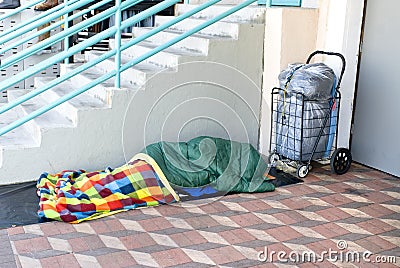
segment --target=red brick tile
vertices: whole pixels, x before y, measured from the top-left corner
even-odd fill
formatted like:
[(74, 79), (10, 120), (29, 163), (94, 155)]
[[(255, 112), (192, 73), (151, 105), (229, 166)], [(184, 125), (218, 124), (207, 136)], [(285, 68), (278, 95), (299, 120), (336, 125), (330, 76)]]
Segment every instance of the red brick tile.
[(130, 217), (135, 218), (135, 216), (139, 215), (143, 215), (143, 213), (141, 209), (132, 209), (134, 210), (130, 210), (115, 214), (114, 216), (117, 218), (120, 218), (122, 216), (124, 218)]
[(354, 242), (359, 245), (369, 251), (375, 254), (382, 251), (382, 249), (376, 244), (369, 239), (367, 238), (363, 238), (365, 239), (361, 239)]
[(86, 251), (90, 249), (89, 245), (87, 244), (84, 237), (80, 237), (78, 238), (73, 238), (68, 240), (69, 244), (71, 245), (73, 253), (74, 252), (79, 252)]
[[(305, 262), (307, 263), (302, 263), (298, 264), (298, 267), (305, 268), (315, 268), (316, 266), (316, 264), (311, 262)], [(307, 177), (308, 179), (309, 174)]]
[(281, 203), (292, 209), (296, 209), (294, 210), (305, 208), (313, 204), (301, 198), (289, 198), (281, 201)]
[(297, 196), (303, 196), (306, 194), (311, 194), (317, 192), (313, 189), (312, 189), (304, 184), (293, 184), (295, 185), (290, 185), (290, 187), (284, 188), (289, 191), (294, 195)]
[(347, 230), (334, 223), (326, 223), (319, 225), (310, 228), (312, 229), (323, 236), (329, 239), (335, 237), (340, 236), (351, 233)]
[(105, 245), (101, 239), (96, 235), (91, 235), (83, 238), (91, 250), (93, 250), (103, 248), (105, 247)]
[(126, 230), (124, 226), (122, 225), (118, 219), (109, 219), (111, 220), (106, 220), (105, 222), (110, 230), (110, 231), (114, 232), (119, 231)]
[(207, 243), (207, 239), (205, 238), (197, 232), (195, 231), (189, 231), (187, 232), (182, 233), (185, 234), (190, 241), (195, 244), (199, 244), (204, 243), (205, 240)]
[(386, 194), (377, 191), (373, 191), (375, 192), (367, 193), (365, 196), (367, 199), (372, 201), (376, 203), (382, 203), (388, 201), (395, 199), (394, 198)]
[(58, 267), (61, 265), (58, 263), (58, 259), (57, 256), (53, 256), (53, 257), (44, 258), (40, 260), (40, 262), (42, 266), (42, 268), (49, 268)]
[(373, 236), (365, 238), (372, 243), (376, 244), (381, 250), (381, 251), (385, 251), (396, 248), (397, 246), (386, 240), (378, 236)]
[[(366, 268), (376, 268), (380, 266), (371, 262), (367, 262), (361, 259), (363, 258), (361, 256), (360, 261), (361, 262), (357, 263), (358, 268), (359, 267)], [(381, 267), (389, 268), (389, 267), (385, 265)], [(369, 258), (372, 260), (373, 260), (373, 258)]]
[(281, 212), (283, 213), (278, 213), (274, 214), (274, 218), (275, 218), (286, 224), (290, 225), (291, 224), (298, 222), (298, 220), (294, 219), (287, 214), (286, 212)]
[(165, 205), (157, 207), (157, 211), (164, 216), (178, 215), (187, 212), (184, 208), (178, 205), (170, 204), (172, 205)]
[(348, 204), (349, 203), (354, 202), (354, 201), (340, 194), (330, 194), (332, 195), (328, 195), (320, 198), (322, 199), (322, 200), (335, 206), (339, 206), (344, 204)]
[(355, 189), (351, 186), (340, 181), (341, 182), (329, 184), (324, 186), (326, 188), (333, 191), (333, 192), (337, 193), (341, 193), (348, 192), (350, 188), (352, 190), (354, 190)]
[(183, 247), (187, 246), (192, 245), (207, 243), (207, 240), (197, 232), (195, 231), (187, 231), (189, 232), (178, 233), (170, 235), (170, 236), (179, 246)]
[(329, 240), (323, 240), (321, 241), (314, 242), (312, 243), (306, 244), (306, 247), (313, 251), (318, 255), (321, 255), (322, 252), (328, 252), (329, 250), (330, 249), (336, 251), (338, 250), (337, 245), (337, 244)]
[(61, 231), (59, 230), (59, 226), (52, 222), (48, 223), (46, 223), (40, 224), (40, 228), (46, 236), (50, 236), (54, 235), (61, 234)]
[(217, 264), (221, 265), (221, 264), (233, 262), (238, 261), (245, 259), (246, 259), (242, 254), (232, 247), (230, 246), (225, 246), (227, 247), (222, 247), (203, 251), (207, 256)]
[(164, 251), (151, 253), (152, 257), (163, 267), (167, 267), (182, 264), (189, 263), (193, 261), (179, 248), (175, 248), (173, 249), (166, 250)]
[(347, 218), (352, 217), (351, 215), (335, 207), (333, 207), (326, 209), (317, 211), (316, 213), (326, 219), (330, 221), (334, 221)]
[(246, 209), (251, 212), (263, 210), (271, 208), (271, 206), (270, 206), (266, 203), (261, 200), (257, 200), (259, 199), (255, 200), (254, 200), (243, 202), (240, 205)]
[(64, 255), (60, 255), (46, 258), (40, 259), (41, 264), (43, 268), (52, 268), (56, 267), (65, 268), (77, 268), (81, 267), (80, 265), (73, 254), (66, 254)]
[(236, 215), (229, 218), (232, 220), (242, 227), (245, 227), (262, 223), (264, 222), (261, 219), (254, 215), (250, 213), (246, 213), (244, 214)]
[(216, 213), (229, 211), (230, 209), (220, 202), (213, 202), (200, 207), (205, 212), (209, 214), (213, 214)]
[(137, 263), (127, 251), (123, 251), (121, 252), (117, 252), (104, 255), (97, 256), (97, 260), (101, 266), (102, 267), (131, 267), (136, 265)]
[(285, 241), (297, 238), (304, 236), (303, 235), (288, 226), (283, 226), (279, 227), (266, 230), (265, 231), (279, 241)]
[(318, 267), (331, 268), (329, 267), (335, 268), (339, 267), (336, 264), (332, 263), (327, 260), (324, 260), (318, 263)]
[(244, 229), (233, 229), (235, 230), (231, 230), (218, 233), (227, 241), (232, 245), (250, 241), (256, 240), (256, 238)]
[(109, 227), (106, 223), (105, 221), (101, 220), (97, 220), (95, 221), (89, 222), (90, 226), (96, 233), (97, 234), (101, 234), (110, 232), (110, 228)]
[(370, 177), (376, 179), (380, 179), (389, 177), (390, 176), (385, 173), (379, 171), (371, 170), (364, 173), (364, 175), (368, 177)]
[(73, 226), (73, 225), (68, 223), (62, 222), (55, 222), (52, 224), (55, 224), (59, 230), (61, 234), (73, 233), (77, 231), (76, 230)]
[(368, 181), (363, 183), (363, 184), (372, 189), (379, 191), (383, 189), (385, 189), (393, 187), (392, 185), (384, 181), (379, 179), (375, 179), (375, 180)]
[(128, 250), (139, 248), (141, 248), (149, 246), (156, 245), (156, 243), (150, 235), (146, 233), (141, 233), (139, 234), (122, 237), (119, 238), (122, 243), (123, 243)]
[(220, 225), (216, 220), (211, 217), (207, 215), (203, 215), (195, 217), (185, 219), (186, 222), (191, 225), (194, 229), (198, 229), (216, 226)]
[(147, 219), (138, 221), (138, 222), (145, 230), (150, 232), (153, 231), (161, 230), (171, 228), (173, 227), (171, 223), (167, 220), (162, 217), (154, 217), (156, 218)]
[(379, 234), (390, 231), (394, 230), (396, 228), (378, 219), (370, 219), (370, 220), (363, 222), (358, 223), (357, 225), (361, 227), (363, 229), (368, 231), (373, 234)]
[(291, 210), (289, 211), (282, 212), (297, 222), (308, 221), (309, 219), (302, 215), (300, 212)]
[(73, 254), (64, 254), (66, 255), (61, 255), (57, 256), (58, 262), (61, 265), (58, 267), (63, 268), (77, 268), (81, 267), (80, 265)]
[(9, 236), (14, 235), (21, 234), (25, 233), (25, 232), (22, 226), (17, 226), (19, 227), (14, 227), (7, 229), (8, 234)]
[(307, 175), (306, 183), (313, 183), (321, 181), (321, 177), (320, 179), (316, 174), (311, 174), (311, 173)]
[(271, 197), (276, 196), (282, 194), (277, 191), (272, 191), (272, 192), (256, 193), (252, 193), (252, 196), (256, 198), (257, 199), (267, 199), (268, 201), (268, 197)]
[(290, 255), (292, 251), (291, 249), (281, 243), (276, 243), (267, 246), (262, 249), (262, 251), (268, 256), (264, 256), (267, 258), (267, 262), (269, 263), (273, 263), (274, 262), (279, 263), (282, 261), (288, 260)]
[(394, 214), (395, 212), (382, 206), (378, 204), (373, 204), (359, 208), (359, 210), (375, 218), (378, 218), (382, 216)]
[(326, 239), (324, 240), (318, 241), (320, 246), (326, 250), (332, 249), (333, 250), (338, 250), (337, 242), (331, 241), (333, 240)]
[(24, 240), (20, 240), (14, 241), (14, 244), (18, 254), (41, 251), (51, 249), (51, 247), (48, 241), (45, 237), (36, 237), (38, 238), (33, 238)]

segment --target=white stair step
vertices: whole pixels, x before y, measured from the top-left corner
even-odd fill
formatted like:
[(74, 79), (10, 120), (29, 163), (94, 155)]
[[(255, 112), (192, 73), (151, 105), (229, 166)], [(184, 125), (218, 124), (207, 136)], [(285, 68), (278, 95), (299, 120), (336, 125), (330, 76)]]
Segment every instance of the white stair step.
[[(78, 115), (79, 111), (91, 110), (96, 109), (105, 109), (110, 107), (102, 101), (86, 93), (82, 93), (82, 94), (56, 107), (55, 110), (64, 115), (68, 118), (76, 125), (78, 121)], [(55, 101), (64, 96), (76, 90), (70, 81), (66, 81), (61, 84), (57, 85), (56, 87), (52, 88), (41, 94), (45, 98), (48, 103)], [(35, 86), (38, 88), (43, 86), (54, 79), (50, 77), (35, 77)]]
[[(86, 90), (87, 94), (99, 99), (105, 103), (110, 104), (112, 89), (115, 89), (114, 85), (115, 78), (113, 77), (108, 80), (93, 87), (87, 91)], [(71, 79), (70, 80), (73, 87), (78, 89), (95, 80), (105, 74), (100, 68), (93, 67), (80, 73)], [(128, 89), (135, 89), (138, 87), (135, 85), (133, 85), (122, 80), (121, 83), (121, 88)]]
[[(199, 34), (195, 34), (182, 40), (176, 44), (170, 47), (177, 49), (183, 49), (189, 51), (200, 53), (207, 55), (209, 47), (211, 40), (231, 40), (232, 38), (227, 37), (223, 37), (207, 36)], [(158, 45), (163, 44), (168, 41), (183, 33), (175, 30), (165, 30), (155, 35), (150, 37), (146, 40)], [(132, 30), (134, 37), (139, 36), (146, 33), (153, 28), (140, 27), (136, 27)]]
[[(1, 136), (0, 137), (0, 147), (3, 149), (22, 149), (26, 148), (37, 147), (38, 144), (29, 132), (23, 127), (19, 127)], [(12, 109), (0, 115), (0, 129), (7, 126), (11, 123), (19, 119), (20, 117), (16, 111)], [(1, 165), (1, 158), (0, 160), (0, 167)], [(0, 106), (5, 105), (4, 103)]]
[[(233, 23), (229, 22), (219, 21), (199, 31), (198, 33), (201, 34), (220, 37), (229, 37), (237, 39), (239, 34), (239, 23)], [(180, 22), (169, 27), (171, 29), (179, 31), (185, 32), (192, 29), (197, 26), (202, 24), (207, 21), (200, 19), (195, 19), (189, 18)], [(176, 17), (170, 16), (155, 16), (155, 26), (159, 26), (169, 21)]]
[[(266, 8), (259, 6), (249, 6), (249, 7), (242, 9), (223, 19), (222, 21), (244, 23), (242, 22), (257, 23), (265, 23), (265, 12)], [(202, 19), (208, 19), (213, 18), (233, 7), (230, 5), (214, 5), (197, 13), (192, 16), (193, 18)], [(199, 5), (187, 4), (180, 4), (176, 6), (176, 15), (180, 15), (189, 11), (198, 6)]]
[[(176, 68), (177, 65), (183, 61), (188, 60), (192, 60), (199, 57), (204, 55), (198, 52), (186, 50), (187, 49), (179, 49), (171, 47), (152, 56), (144, 61), (145, 62), (153, 64), (158, 66), (170, 68)], [(123, 54), (128, 56), (132, 58), (135, 58), (149, 52), (158, 46), (158, 45), (148, 41), (143, 41), (139, 43), (130, 47), (123, 51)], [(113, 48), (115, 47), (115, 43), (110, 41), (110, 47)]]
[[(53, 109), (32, 120), (31, 120), (24, 124), (25, 129), (30, 133), (36, 142), (40, 143), (42, 134), (50, 129), (59, 128), (70, 128), (74, 127), (73, 122)], [(31, 113), (48, 104), (43, 98), (43, 97), (39, 95), (24, 103), (20, 105), (15, 108), (17, 113), (19, 117), (25, 116)], [(10, 102), (16, 99), (29, 92), (28, 90), (13, 90), (8, 93), (8, 98)]]
[[(144, 85), (146, 81), (149, 77), (149, 75), (153, 75), (162, 71), (167, 71), (166, 67), (161, 67), (156, 65), (145, 62), (142, 62), (128, 69), (121, 73), (121, 80), (133, 85), (139, 86), (140, 87)], [(101, 70), (105, 73), (109, 72), (115, 69), (115, 61), (114, 56), (96, 65), (96, 68)], [(98, 57), (103, 53), (99, 52), (94, 52), (88, 51), (85, 56), (86, 60), (89, 61)], [(130, 57), (123, 52), (121, 56), (121, 64), (123, 65), (134, 59)]]

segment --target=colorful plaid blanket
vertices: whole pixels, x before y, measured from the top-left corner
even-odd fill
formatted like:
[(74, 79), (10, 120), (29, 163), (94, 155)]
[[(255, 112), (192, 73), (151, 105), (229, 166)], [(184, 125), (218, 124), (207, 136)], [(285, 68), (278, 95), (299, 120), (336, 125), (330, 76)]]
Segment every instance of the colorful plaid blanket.
[(152, 206), (171, 203), (179, 200), (178, 196), (169, 184), (163, 173), (154, 160), (146, 154), (138, 154), (130, 160), (127, 164), (113, 170), (109, 168), (103, 171), (91, 172), (87, 173), (82, 170), (76, 171), (68, 170), (52, 175), (47, 173), (43, 173), (37, 182), (38, 194), (40, 198), (38, 215), (41, 220), (57, 220), (72, 223), (76, 223), (106, 216), (119, 212), (140, 207)]

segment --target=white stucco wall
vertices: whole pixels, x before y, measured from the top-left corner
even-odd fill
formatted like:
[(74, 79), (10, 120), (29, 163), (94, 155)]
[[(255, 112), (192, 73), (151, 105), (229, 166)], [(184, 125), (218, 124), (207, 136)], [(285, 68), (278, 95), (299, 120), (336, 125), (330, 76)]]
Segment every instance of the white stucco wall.
[[(346, 57), (346, 68), (341, 87), (342, 96), (339, 126), (338, 146), (343, 147), (349, 147), (352, 116), (353, 112), (354, 96), (357, 72), (359, 46), (363, 12), (364, 0), (320, 0), (320, 10), (319, 27), (317, 43), (317, 47), (327, 51), (333, 51), (341, 53)], [(333, 62), (330, 58), (325, 61), (332, 66), (335, 66), (335, 72), (340, 68), (337, 61)]]

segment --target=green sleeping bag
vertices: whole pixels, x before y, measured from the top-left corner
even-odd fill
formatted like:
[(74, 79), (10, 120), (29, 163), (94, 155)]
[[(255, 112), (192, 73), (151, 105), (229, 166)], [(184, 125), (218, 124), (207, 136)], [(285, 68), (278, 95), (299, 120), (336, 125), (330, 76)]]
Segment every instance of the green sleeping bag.
[(172, 186), (189, 187), (200, 187), (209, 185), (219, 191), (229, 193), (236, 193), (265, 192), (274, 190), (274, 185), (263, 175), (266, 175), (268, 166), (253, 146), (247, 143), (241, 143), (214, 137), (202, 136), (193, 139), (187, 142), (160, 142), (149, 145), (142, 151), (152, 157), (157, 163)]

